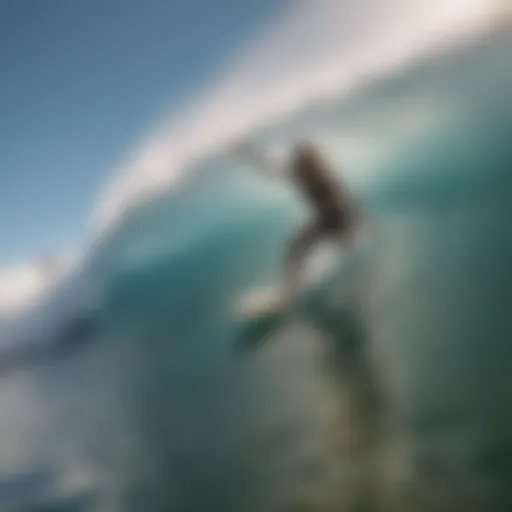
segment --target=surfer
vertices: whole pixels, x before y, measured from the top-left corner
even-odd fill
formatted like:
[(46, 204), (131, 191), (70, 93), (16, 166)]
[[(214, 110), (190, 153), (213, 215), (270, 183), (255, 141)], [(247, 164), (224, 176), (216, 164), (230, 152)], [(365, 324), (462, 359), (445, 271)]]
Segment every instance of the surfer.
[(346, 187), (337, 180), (333, 171), (319, 150), (312, 142), (303, 141), (296, 144), (286, 165), (281, 168), (273, 162), (264, 154), (259, 152), (248, 143), (238, 144), (235, 149), (236, 154), (253, 164), (258, 168), (275, 176), (285, 174), (298, 190), (312, 209), (313, 217), (290, 238), (285, 249), (283, 295), (286, 300), (294, 297), (301, 280), (304, 260), (312, 248), (323, 240), (332, 239), (346, 247), (352, 242), (358, 218), (355, 205)]

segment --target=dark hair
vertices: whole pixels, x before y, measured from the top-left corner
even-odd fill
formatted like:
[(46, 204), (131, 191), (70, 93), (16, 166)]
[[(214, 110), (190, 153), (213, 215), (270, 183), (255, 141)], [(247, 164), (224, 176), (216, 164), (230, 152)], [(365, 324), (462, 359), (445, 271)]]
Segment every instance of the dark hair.
[(294, 166), (299, 167), (305, 166), (312, 167), (310, 166), (319, 167), (322, 163), (322, 158), (320, 153), (317, 147), (311, 142), (306, 140), (307, 141), (301, 141), (296, 144), (292, 153), (292, 159)]

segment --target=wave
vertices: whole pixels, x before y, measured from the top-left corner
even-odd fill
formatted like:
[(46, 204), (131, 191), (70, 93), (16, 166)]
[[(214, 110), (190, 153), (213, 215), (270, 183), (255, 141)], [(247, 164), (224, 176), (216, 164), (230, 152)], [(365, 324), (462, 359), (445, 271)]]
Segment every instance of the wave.
[(354, 2), (298, 3), (248, 47), (243, 47), (216, 84), (209, 84), (204, 96), (195, 100), (182, 115), (160, 123), (132, 160), (106, 188), (93, 214), (93, 226), (97, 233), (105, 230), (124, 214), (127, 208), (179, 184), (193, 163), (244, 134), (248, 134), (320, 99), (348, 94), (371, 77), (385, 76), (396, 72), (421, 55), (442, 51), (468, 37), (474, 36), (495, 22), (500, 12), (492, 0), (452, 1), (448, 6), (444, 0), (387, 0), (376, 5), (369, 0)]
[[(212, 214), (212, 210), (219, 210), (226, 197), (221, 187), (237, 180), (249, 180), (236, 185), (239, 204), (236, 208), (251, 208), (255, 200), (255, 183), (228, 168), (225, 160), (215, 165), (198, 165), (194, 174), (201, 177), (195, 182), (184, 181), (179, 194), (168, 195), (167, 191), (160, 191), (160, 204), (152, 194), (145, 210), (141, 207), (124, 209), (125, 213), (110, 228), (94, 238), (94, 242), (55, 267), (59, 271), (45, 272), (44, 287), (38, 265), (28, 267), (12, 278), (10, 287), (18, 279), (20, 294), (16, 297), (11, 292), (5, 295), (11, 300), (17, 300), (4, 308), (4, 318), (0, 327), (0, 343), (4, 357), (16, 359), (16, 354), (32, 347), (46, 347), (63, 338), (62, 333), (79, 331), (92, 325), (89, 320), (96, 318), (102, 307), (103, 296), (109, 288), (108, 279), (121, 272), (122, 260), (135, 261), (148, 257), (147, 246), (152, 244), (141, 233), (154, 232), (156, 224), (160, 226), (152, 239), (158, 240), (162, 258), (170, 258), (173, 246), (190, 244), (191, 240), (199, 239), (216, 226), (225, 225), (225, 219)], [(425, 61), (423, 66), (408, 68), (365, 84), (350, 95), (330, 104), (307, 103), (307, 114), (301, 122), (301, 112), (286, 117), (271, 130), (270, 139), (287, 138), (295, 129), (313, 130), (323, 141), (335, 137), (331, 148), (335, 157), (340, 135), (348, 125), (352, 136), (350, 143), (358, 142), (352, 137), (366, 121), (365, 129), (374, 130), (379, 117), (383, 114), (385, 129), (378, 129), (382, 139), (380, 146), (394, 156), (417, 150), (410, 142), (411, 133), (419, 126), (418, 139), (424, 142), (424, 126), (442, 138), (440, 128), (447, 129), (446, 116), (459, 101), (460, 83), (469, 72), (473, 77), (476, 70), (491, 66), (474, 81), (477, 94), (480, 87), (487, 91), (481, 81), (488, 77), (496, 82), (496, 70), (502, 66), (493, 49), (489, 55), (485, 40), (496, 40), (498, 48), (510, 48), (509, 41), (502, 45), (500, 33), (509, 32), (493, 28), (479, 38), (470, 38), (463, 47), (451, 52), (443, 51), (444, 58)], [(375, 176), (386, 166), (404, 167), (395, 157), (386, 159), (375, 140), (369, 140), (353, 151), (363, 157), (375, 159), (370, 175)], [(350, 144), (344, 143), (341, 160), (351, 162), (352, 156)], [(215, 176), (215, 184), (223, 176), (222, 186), (215, 190), (207, 179), (208, 173)], [(404, 109), (403, 126), (398, 121), (397, 96)], [(199, 201), (195, 194), (201, 194), (199, 202), (205, 207), (192, 215), (190, 208)], [(195, 214), (200, 220), (196, 234), (191, 234)], [(473, 111), (478, 101), (474, 97), (466, 100)], [(436, 86), (446, 98), (440, 102), (435, 92)], [(359, 174), (363, 165), (353, 164)], [(185, 216), (189, 221), (185, 227), (181, 220)], [(255, 127), (252, 136), (262, 133)], [(434, 95), (425, 95), (433, 87)], [(201, 182), (206, 182), (208, 186), (198, 187)], [(460, 123), (461, 109), (456, 116)], [(186, 230), (177, 238), (180, 229)], [(452, 75), (461, 75), (455, 81)], [(175, 219), (175, 228), (170, 219)], [(396, 94), (397, 89), (405, 92)], [(431, 117), (435, 122), (429, 125)]]
[[(183, 183), (179, 194), (163, 196), (129, 212), (114, 231), (73, 260), (73, 264), (11, 325), (0, 363), (15, 366), (86, 340), (85, 349), (73, 357), (2, 381), (2, 408), (9, 411), (1, 425), (7, 470), (27, 476), (21, 487), (2, 477), (0, 491), (9, 501), (17, 490), (26, 509), (33, 493), (52, 497), (45, 478), (31, 476), (41, 468), (56, 469), (54, 493), (77, 497), (78, 503), (60, 501), (52, 507), (102, 506), (124, 510), (270, 510), (298, 497), (350, 501), (351, 494), (370, 496), (373, 482), (394, 495), (437, 506), (446, 496), (463, 508), (464, 498), (485, 503), (507, 482), (507, 456), (511, 440), (506, 427), (509, 383), (509, 265), (512, 247), (506, 220), (510, 217), (511, 116), (509, 59), (512, 39), (511, 31), (472, 43), (469, 47), (362, 89), (348, 101), (313, 107), (304, 115), (289, 117), (265, 134), (266, 142), (285, 139), (298, 128), (333, 137), (333, 147), (352, 168), (355, 153), (371, 153), (373, 177), (386, 173), (386, 191), (373, 179), (365, 192), (375, 197), (361, 196), (369, 210), (378, 207), (386, 228), (352, 284), (329, 274), (329, 288), (272, 344), (253, 358), (237, 360), (233, 350), (242, 337), (227, 310), (234, 297), (267, 279), (279, 276), (283, 241), (298, 211), (290, 196), (272, 196), (257, 178), (234, 167), (229, 157), (197, 167), (196, 178)], [(390, 430), (382, 431), (391, 459), (375, 460), (381, 453), (364, 448), (360, 458), (352, 436), (340, 438), (356, 418), (341, 411), (347, 405), (346, 386), (338, 377), (358, 377), (361, 347), (374, 354), (380, 389), (385, 394)], [(431, 477), (437, 467), (456, 467), (470, 470), (456, 497)], [(363, 410), (359, 441), (380, 422)], [(355, 316), (344, 295), (352, 289), (361, 299), (363, 314)], [(347, 151), (339, 133), (362, 136), (361, 146)], [(365, 460), (378, 462), (382, 472), (375, 478), (365, 470)], [(484, 494), (464, 493), (463, 486), (483, 483)], [(333, 380), (322, 371), (325, 358), (336, 372)], [(389, 170), (401, 172), (400, 180), (389, 180)], [(98, 503), (82, 502), (84, 494), (97, 497)], [(487, 486), (490, 473), (496, 477), (492, 489)]]

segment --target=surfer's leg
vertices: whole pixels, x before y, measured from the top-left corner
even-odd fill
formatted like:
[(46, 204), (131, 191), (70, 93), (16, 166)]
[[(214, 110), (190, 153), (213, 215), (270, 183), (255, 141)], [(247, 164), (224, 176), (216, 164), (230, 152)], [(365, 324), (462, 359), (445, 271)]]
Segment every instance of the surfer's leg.
[(359, 224), (352, 216), (344, 213), (341, 213), (332, 223), (331, 235), (341, 248), (347, 249), (354, 245), (355, 239), (357, 235)]
[(286, 298), (290, 298), (294, 296), (301, 280), (304, 260), (309, 250), (324, 236), (325, 232), (323, 225), (319, 221), (314, 221), (301, 229), (288, 243), (285, 252), (284, 287), (284, 293)]

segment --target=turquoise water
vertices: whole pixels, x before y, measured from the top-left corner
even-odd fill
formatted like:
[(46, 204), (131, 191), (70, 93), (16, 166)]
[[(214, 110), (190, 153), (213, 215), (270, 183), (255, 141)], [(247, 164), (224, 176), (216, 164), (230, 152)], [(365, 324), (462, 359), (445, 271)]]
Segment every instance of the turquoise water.
[[(101, 301), (79, 339), (60, 339), (63, 349), (4, 378), (0, 392), (0, 443), (0, 510), (253, 511), (324, 510), (355, 510), (357, 504), (369, 510), (510, 510), (512, 499), (507, 483), (512, 475), (512, 362), (511, 333), (512, 182), (511, 35), (503, 30), (477, 46), (424, 63), (329, 105), (319, 105), (256, 135), (265, 140), (285, 140), (304, 127), (319, 138), (328, 133), (335, 160), (351, 133), (363, 140), (355, 150), (347, 146), (346, 155), (347, 178), (376, 224), (374, 238), (363, 259), (328, 283), (325, 296), (312, 303), (258, 350), (241, 354), (236, 350), (238, 326), (229, 311), (237, 295), (280, 276), (282, 245), (303, 213), (290, 193), (272, 188), (221, 155), (203, 164), (179, 195), (164, 196), (135, 212), (92, 252), (84, 270), (85, 282), (100, 283)], [(340, 307), (335, 296), (344, 294), (353, 276), (358, 287)]]

